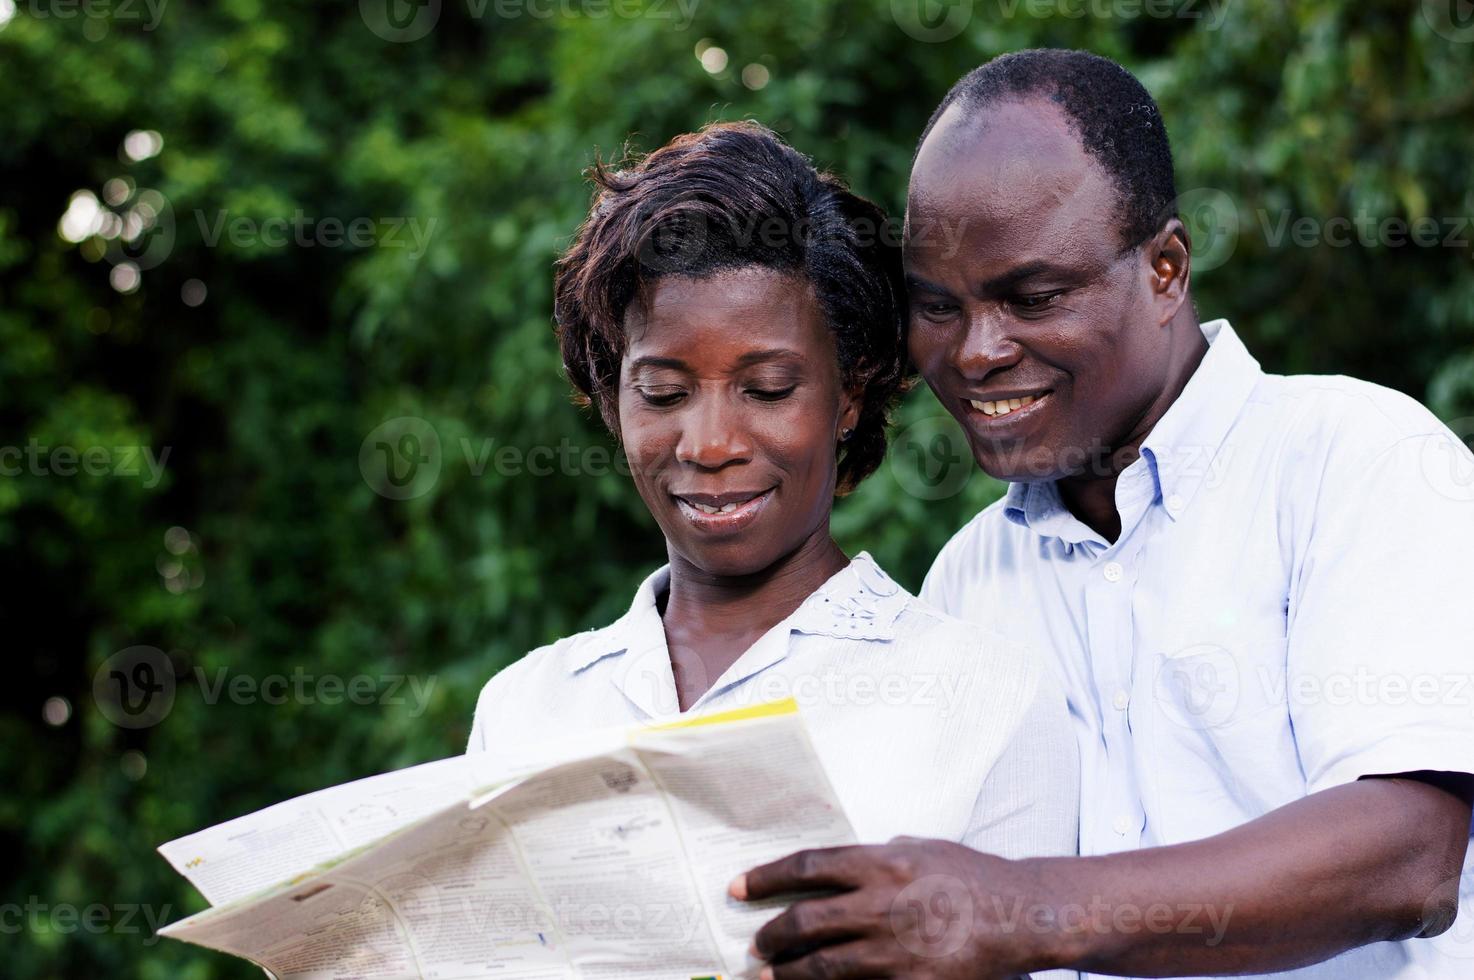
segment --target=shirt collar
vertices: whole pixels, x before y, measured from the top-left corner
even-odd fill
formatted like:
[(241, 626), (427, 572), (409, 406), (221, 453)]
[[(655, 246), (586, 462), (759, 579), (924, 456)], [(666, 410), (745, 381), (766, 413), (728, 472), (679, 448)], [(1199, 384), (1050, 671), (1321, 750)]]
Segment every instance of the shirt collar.
[[(878, 566), (867, 552), (861, 552), (810, 596), (798, 608), (766, 634), (795, 632), (849, 639), (889, 640), (895, 638), (895, 623), (909, 596)], [(659, 597), (669, 589), (670, 570), (668, 564), (650, 574), (640, 585), (628, 611), (611, 625), (584, 635), (570, 650), (566, 660), (568, 673), (578, 673), (605, 657), (627, 653), (641, 653), (655, 646), (665, 649), (663, 626), (658, 607)]]
[[(1186, 386), (1144, 441), (1141, 457), (1122, 473), (1117, 498), (1138, 483), (1149, 480), (1151, 495), (1174, 521), (1181, 519), (1206, 477), (1213, 472), (1225, 439), (1264, 372), (1225, 318), (1202, 324), (1200, 328), (1210, 347)], [(1062, 506), (1055, 483), (1010, 483), (1003, 506), (1007, 519), (1047, 537), (1057, 537), (1072, 543), (1097, 537)]]

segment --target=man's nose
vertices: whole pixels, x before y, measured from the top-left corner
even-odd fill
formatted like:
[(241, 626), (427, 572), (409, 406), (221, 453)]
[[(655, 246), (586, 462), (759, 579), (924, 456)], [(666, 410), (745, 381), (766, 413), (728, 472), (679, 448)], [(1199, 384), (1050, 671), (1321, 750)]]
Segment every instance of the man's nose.
[(746, 462), (752, 457), (751, 440), (746, 428), (740, 406), (732, 404), (730, 400), (713, 393), (696, 398), (682, 417), (682, 427), (676, 450), (676, 457), (679, 462), (707, 469), (717, 469), (733, 463)]
[(971, 313), (967, 317), (966, 328), (953, 352), (953, 363), (958, 372), (971, 379), (981, 381), (996, 371), (1013, 366), (1021, 359), (1022, 349), (1012, 336), (1010, 319), (999, 310), (983, 308)]

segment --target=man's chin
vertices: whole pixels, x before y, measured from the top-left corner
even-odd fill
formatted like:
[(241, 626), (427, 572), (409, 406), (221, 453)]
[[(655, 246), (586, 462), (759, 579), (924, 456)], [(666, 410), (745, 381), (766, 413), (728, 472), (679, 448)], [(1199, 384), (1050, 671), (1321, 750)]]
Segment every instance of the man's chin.
[(1049, 482), (1060, 479), (1067, 475), (1059, 466), (1059, 454), (1048, 446), (1022, 444), (1008, 447), (974, 446), (973, 453), (976, 463), (988, 476), (1005, 483), (1028, 483)]

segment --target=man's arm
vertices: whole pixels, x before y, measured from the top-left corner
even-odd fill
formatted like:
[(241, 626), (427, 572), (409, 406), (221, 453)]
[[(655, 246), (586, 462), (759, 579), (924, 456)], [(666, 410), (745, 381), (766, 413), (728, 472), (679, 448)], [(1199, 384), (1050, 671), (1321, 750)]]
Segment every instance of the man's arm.
[(799, 901), (765, 926), (754, 940), (759, 955), (772, 964), (763, 980), (888, 976), (925, 978), (1000, 977), (1059, 967), (1138, 976), (1264, 973), (1304, 966), (1371, 942), (1433, 936), (1449, 928), (1457, 912), (1457, 888), (1469, 836), (1474, 780), (1461, 774), (1418, 773), (1365, 779), (1308, 796), (1230, 831), (1201, 841), (1099, 857), (1002, 860), (949, 842), (902, 839), (880, 846), (801, 852), (742, 875), (731, 885), (734, 898), (757, 899), (793, 892), (829, 890), (839, 894)]

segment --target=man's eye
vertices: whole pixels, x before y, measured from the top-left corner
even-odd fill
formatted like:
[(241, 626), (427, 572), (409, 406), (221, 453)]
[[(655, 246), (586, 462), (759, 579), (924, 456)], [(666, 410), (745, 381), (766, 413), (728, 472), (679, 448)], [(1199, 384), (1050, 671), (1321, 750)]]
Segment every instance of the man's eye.
[(956, 314), (957, 308), (956, 304), (941, 302), (926, 302), (919, 305), (920, 312), (929, 319), (938, 320), (945, 319)]
[(1063, 294), (1063, 290), (1054, 292), (1032, 294), (1015, 297), (1009, 301), (1015, 307), (1024, 311), (1040, 311), (1048, 308)]
[(684, 389), (663, 387), (657, 388), (650, 388), (642, 387), (637, 390), (647, 404), (659, 407), (673, 405), (685, 395)]
[(749, 395), (762, 401), (778, 401), (786, 398), (794, 392), (796, 384), (781, 388), (753, 387), (746, 389)]

